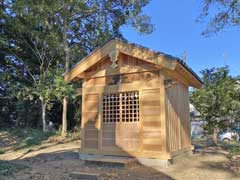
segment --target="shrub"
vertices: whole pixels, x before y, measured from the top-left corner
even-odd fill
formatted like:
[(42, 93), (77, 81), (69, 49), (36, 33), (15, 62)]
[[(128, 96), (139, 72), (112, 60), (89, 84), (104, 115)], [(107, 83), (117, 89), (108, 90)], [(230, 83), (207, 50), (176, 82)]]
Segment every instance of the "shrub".
[(0, 155), (5, 153), (5, 150), (1, 149), (0, 150)]
[(229, 143), (224, 143), (222, 144), (223, 148), (229, 152), (230, 159), (231, 158), (233, 158), (233, 156), (240, 155), (240, 142), (227, 142)]
[(240, 155), (240, 144), (239, 144), (235, 146), (234, 146), (229, 150), (229, 154), (232, 159), (233, 156)]
[(27, 128), (23, 129), (22, 128), (18, 128), (18, 129), (11, 130), (11, 133), (19, 138), (20, 138), (21, 142), (17, 148), (16, 149), (30, 148), (30, 147), (38, 145), (42, 143), (42, 141), (47, 140), (50, 136), (54, 136), (56, 134), (53, 132), (49, 132), (43, 133), (42, 130), (38, 129)]
[(1, 180), (4, 179), (9, 179), (6, 177), (12, 175), (12, 174), (26, 169), (29, 168), (28, 166), (20, 164), (10, 163), (12, 162), (2, 161), (0, 159), (0, 178)]

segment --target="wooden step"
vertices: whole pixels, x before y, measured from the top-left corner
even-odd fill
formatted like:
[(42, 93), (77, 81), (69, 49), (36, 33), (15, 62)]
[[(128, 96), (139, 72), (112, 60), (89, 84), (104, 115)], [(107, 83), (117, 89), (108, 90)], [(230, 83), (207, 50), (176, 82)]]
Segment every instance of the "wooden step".
[(84, 160), (86, 165), (93, 165), (105, 167), (118, 168), (129, 168), (136, 167), (138, 164), (138, 162), (136, 158), (128, 157), (109, 156), (104, 156), (98, 157), (92, 156), (94, 157), (85, 158)]

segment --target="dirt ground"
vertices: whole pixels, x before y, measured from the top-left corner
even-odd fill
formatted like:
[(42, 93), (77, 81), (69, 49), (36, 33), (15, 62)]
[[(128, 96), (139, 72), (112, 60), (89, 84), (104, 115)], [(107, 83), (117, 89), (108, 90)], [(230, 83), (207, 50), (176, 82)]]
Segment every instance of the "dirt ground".
[(71, 179), (70, 174), (73, 172), (88, 172), (101, 174), (100, 179), (118, 179), (127, 180), (142, 179), (147, 180), (151, 179), (162, 180), (240, 180), (240, 176), (231, 171), (228, 167), (229, 161), (227, 157), (227, 153), (221, 149), (216, 147), (204, 147), (195, 153), (184, 158), (178, 158), (174, 164), (167, 168), (156, 168), (139, 166), (131, 169), (106, 168), (95, 166), (86, 166), (82, 161), (78, 159), (78, 150), (80, 143), (79, 141), (65, 142), (58, 141), (58, 142), (52, 141), (54, 142), (47, 142), (36, 148), (26, 152), (20, 151), (10, 151), (4, 154), (0, 155), (0, 160), (7, 160), (14, 163), (26, 165), (30, 167), (30, 168), (15, 173), (6, 179), (27, 180), (64, 180)]

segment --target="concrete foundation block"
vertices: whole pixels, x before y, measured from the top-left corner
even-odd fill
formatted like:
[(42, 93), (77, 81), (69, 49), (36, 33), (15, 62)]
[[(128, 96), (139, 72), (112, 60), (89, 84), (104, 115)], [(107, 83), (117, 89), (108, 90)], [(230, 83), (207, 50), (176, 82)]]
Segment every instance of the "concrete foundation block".
[(172, 160), (163, 160), (159, 159), (143, 158), (137, 158), (138, 161), (141, 165), (149, 167), (155, 167), (159, 168), (157, 167), (165, 168), (169, 167), (170, 164), (172, 164)]
[(80, 152), (79, 157), (82, 160), (84, 160), (85, 165), (90, 166), (98, 166), (112, 168), (132, 168), (137, 166), (138, 164), (139, 166), (137, 159), (135, 158), (130, 157), (112, 156), (97, 155), (91, 154), (81, 154)]
[(88, 160), (93, 159), (102, 158), (105, 156), (103, 155), (89, 154), (85, 154), (79, 153), (79, 159), (82, 160)]

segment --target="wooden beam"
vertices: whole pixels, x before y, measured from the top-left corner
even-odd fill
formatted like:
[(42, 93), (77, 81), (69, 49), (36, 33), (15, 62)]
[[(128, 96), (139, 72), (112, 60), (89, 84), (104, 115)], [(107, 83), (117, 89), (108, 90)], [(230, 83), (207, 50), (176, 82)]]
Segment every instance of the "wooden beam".
[(158, 67), (163, 67), (172, 70), (174, 70), (176, 66), (176, 61), (171, 60), (171, 59), (166, 57), (163, 55), (155, 53), (146, 49), (141, 48), (128, 43), (117, 40), (112, 40), (103, 46), (102, 48), (98, 49), (83, 59), (70, 70), (69, 73), (65, 74), (65, 81), (69, 81), (73, 80), (76, 76), (81, 77), (81, 74), (89, 68), (98, 62), (103, 58), (110, 55), (108, 54), (114, 51), (118, 51), (133, 57), (138, 58), (145, 61), (160, 66)]
[(188, 81), (190, 86), (197, 88), (201, 88), (202, 84), (195, 76), (186, 69), (183, 65), (178, 62), (177, 66), (176, 67), (175, 71), (182, 75), (182, 77), (185, 77), (183, 78), (188, 80), (186, 81)]
[(70, 81), (80, 74), (82, 73), (90, 67), (97, 63), (99, 61), (103, 58), (107, 56), (109, 52), (113, 51), (115, 48), (116, 41), (113, 40), (109, 42), (102, 47), (94, 51), (88, 56), (84, 58), (69, 71), (69, 73), (65, 74), (64, 77), (66, 81)]
[(150, 63), (154, 64), (159, 65), (162, 67), (172, 70), (174, 70), (176, 66), (176, 61), (171, 60), (173, 59), (168, 58), (163, 55), (150, 51), (144, 48), (139, 47), (131, 44), (126, 43), (122, 41), (118, 41), (116, 44), (116, 48), (118, 51), (133, 57), (138, 58)]
[(180, 74), (175, 71), (174, 71), (163, 69), (163, 74), (169, 78), (181, 83), (187, 87), (189, 87), (190, 83), (189, 82), (185, 77), (186, 76), (181, 76), (181, 74)]
[(166, 96), (164, 84), (165, 77), (164, 76), (162, 73), (163, 72), (160, 72), (160, 76), (161, 80), (160, 78), (161, 83), (160, 90), (160, 111), (161, 113), (160, 118), (161, 126), (161, 130), (162, 134), (161, 132), (162, 149), (163, 152), (168, 152), (167, 141), (167, 129), (166, 122), (167, 124), (166, 113), (166, 105), (165, 100), (166, 102)]
[(134, 73), (149, 72), (160, 69), (162, 68), (157, 67), (150, 69), (145, 69), (140, 67), (136, 67), (126, 66), (126, 65), (120, 68), (121, 69), (117, 69), (107, 68), (108, 69), (99, 70), (98, 72), (94, 73), (84, 73), (86, 74), (85, 78), (91, 78), (102, 77), (115, 75), (120, 74), (129, 74)]
[(79, 152), (83, 154), (87, 154), (104, 155), (109, 155), (126, 156), (130, 157), (145, 158), (152, 158), (163, 159), (167, 159), (165, 160), (171, 159), (171, 155), (170, 153), (154, 151), (141, 151), (143, 152), (130, 151), (126, 152), (126, 151), (120, 149), (116, 150), (110, 149), (94, 149), (80, 148), (80, 150)]
[[(169, 71), (176, 71), (187, 79), (188, 82), (185, 82), (185, 85), (189, 86), (190, 85), (197, 88), (200, 88), (202, 84), (201, 83), (197, 78), (182, 65), (176, 60), (164, 55), (165, 54), (160, 54), (144, 48), (122, 41), (114, 39), (110, 41), (102, 47), (94, 51), (88, 56), (83, 59), (70, 70), (69, 73), (65, 74), (65, 77), (64, 77), (66, 81), (71, 81), (76, 78), (86, 78), (86, 74), (84, 74), (84, 71), (91, 67), (104, 58), (110, 55), (111, 57), (111, 53), (116, 51), (142, 60), (152, 64), (156, 65), (156, 68), (163, 68)], [(105, 71), (103, 71), (98, 73), (103, 74), (107, 72)]]

